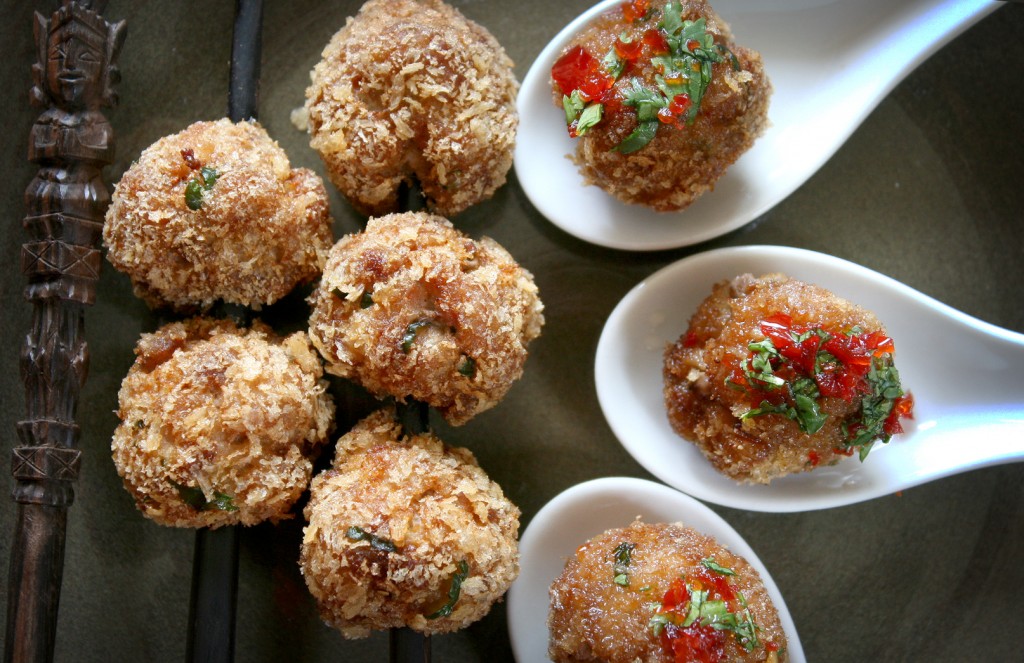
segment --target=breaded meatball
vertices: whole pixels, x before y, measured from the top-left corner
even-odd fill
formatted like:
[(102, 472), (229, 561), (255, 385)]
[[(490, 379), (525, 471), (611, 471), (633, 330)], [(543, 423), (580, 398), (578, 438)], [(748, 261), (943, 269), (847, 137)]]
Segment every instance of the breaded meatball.
[(517, 264), (503, 248), (488, 237), (475, 242), (454, 228), (448, 220), (424, 213), (404, 213), (370, 219), (364, 231), (344, 237), (332, 249), (320, 284), (312, 298), (314, 309), (310, 319), (310, 337), (327, 361), (327, 372), (352, 379), (376, 395), (416, 399), (436, 408), (454, 426), (495, 405), (522, 374), (529, 342), (539, 335), (545, 318), (532, 275)]
[(406, 626), (426, 634), (452, 632), (482, 618), (504, 594), (518, 574), (518, 509), (505, 498), (499, 486), (490, 480), (467, 449), (447, 447), (431, 433), (403, 437), (392, 407), (371, 414), (339, 440), (333, 467), (313, 479), (300, 560), (301, 571), (325, 621), (348, 638), (366, 637), (371, 631)]
[(570, 135), (579, 138), (574, 159), (588, 184), (593, 184), (622, 201), (662, 211), (683, 210), (714, 185), (765, 129), (771, 88), (759, 53), (735, 44), (730, 29), (705, 0), (674, 2), (633, 0), (602, 14), (570, 43), (552, 69), (552, 84), (556, 105), (565, 109)]
[(113, 436), (112, 449), (115, 466), (142, 514), (163, 525), (183, 527), (217, 527), (236, 524), (252, 525), (268, 520), (273, 522), (292, 517), (289, 510), (309, 484), (313, 460), (331, 430), (334, 408), (323, 379), (320, 359), (302, 331), (281, 339), (258, 320), (248, 329), (235, 327), (234, 322), (195, 318), (168, 324), (152, 334), (143, 334), (135, 349), (136, 360), (123, 381), (119, 394), (118, 425)]
[(313, 281), (321, 271), (333, 238), (326, 191), (320, 178), (309, 169), (292, 169), (284, 152), (256, 122), (233, 123), (224, 119), (214, 122), (199, 122), (150, 146), (122, 176), (115, 189), (102, 234), (110, 263), (130, 277), (136, 294), (154, 308), (171, 308), (185, 313), (206, 310), (217, 300), (257, 308), (275, 302), (301, 283)]
[(681, 524), (647, 524), (637, 521), (627, 527), (608, 530), (580, 546), (550, 588), (551, 602), (548, 621), (550, 635), (548, 655), (555, 662), (588, 661), (616, 663), (691, 661), (786, 661), (787, 639), (776, 609), (757, 571), (743, 558), (730, 552), (711, 538)]
[(874, 315), (822, 288), (772, 273), (757, 279), (748, 274), (717, 284), (692, 317), (688, 330), (665, 352), (664, 393), (669, 419), (677, 434), (693, 442), (721, 473), (745, 483), (767, 483), (775, 478), (832, 463), (856, 452), (863, 460), (876, 440), (887, 441), (902, 430), (900, 419), (910, 415), (913, 400), (903, 390), (893, 360), (894, 344)]
[(371, 216), (399, 211), (399, 185), (417, 182), (430, 210), (449, 217), (489, 197), (504, 183), (511, 164), (518, 119), (515, 103), (518, 86), (507, 53), (489, 32), (440, 0), (370, 0), (331, 40), (314, 69), (305, 104), (313, 148), (321, 154), (331, 180), (358, 211)]

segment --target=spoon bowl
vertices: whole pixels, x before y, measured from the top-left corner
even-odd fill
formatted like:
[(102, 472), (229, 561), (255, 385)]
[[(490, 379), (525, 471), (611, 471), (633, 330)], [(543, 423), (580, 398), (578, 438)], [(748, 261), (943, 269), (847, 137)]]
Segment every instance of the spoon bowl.
[[(897, 492), (923, 483), (981, 467), (1024, 460), (1024, 335), (977, 320), (886, 276), (850, 262), (808, 250), (775, 246), (746, 246), (699, 253), (669, 265), (634, 287), (613, 310), (602, 332), (596, 352), (595, 379), (599, 403), (612, 430), (629, 453), (650, 472), (672, 486), (702, 500), (750, 511), (795, 512), (842, 506)], [(914, 417), (889, 444), (876, 444), (865, 462), (847, 457), (835, 465), (777, 479), (768, 485), (743, 485), (717, 472), (694, 445), (675, 434), (668, 421), (662, 394), (662, 369), (665, 347), (679, 339), (700, 302), (710, 294), (712, 284), (747, 272), (757, 276), (777, 271), (824, 288), (875, 313), (895, 342), (895, 360), (903, 385), (915, 398)]]
[(840, 2), (836, 0), (715, 0), (714, 8), (732, 28), (736, 41), (761, 53), (774, 90), (769, 111), (770, 127), (716, 184), (715, 189), (684, 210), (665, 214), (619, 201), (595, 186), (585, 185), (570, 157), (576, 146), (567, 133), (562, 110), (553, 105), (549, 70), (563, 49), (594, 17), (620, 4), (621, 0), (604, 0), (571, 22), (541, 51), (524, 78), (517, 102), (520, 119), (514, 161), (518, 181), (534, 206), (555, 225), (574, 236), (597, 245), (630, 250), (659, 250), (695, 244), (732, 231), (759, 217), (799, 187), (827, 161), (893, 87), (937, 49), (1002, 4), (985, 0), (940, 0)]
[(531, 663), (547, 660), (547, 623), (550, 585), (561, 572), (567, 559), (587, 540), (609, 529), (627, 526), (639, 516), (647, 523), (680, 522), (714, 538), (717, 542), (745, 558), (758, 572), (778, 612), (788, 640), (789, 662), (802, 663), (805, 657), (795, 626), (781, 593), (764, 565), (743, 538), (723, 519), (705, 505), (664, 485), (635, 478), (612, 477), (593, 480), (569, 488), (546, 504), (533, 518), (520, 539), (521, 573), (508, 592), (508, 627), (516, 661)]

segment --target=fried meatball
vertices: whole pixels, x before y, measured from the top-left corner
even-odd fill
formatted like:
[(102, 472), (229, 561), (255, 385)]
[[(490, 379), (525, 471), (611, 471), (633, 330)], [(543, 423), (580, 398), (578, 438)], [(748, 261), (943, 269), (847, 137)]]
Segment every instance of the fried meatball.
[(873, 314), (823, 289), (776, 273), (756, 279), (748, 274), (717, 284), (692, 317), (687, 331), (665, 351), (664, 396), (671, 425), (678, 434), (694, 443), (720, 472), (745, 483), (767, 483), (775, 478), (835, 462), (858, 451), (862, 460), (877, 439), (887, 442), (891, 435), (902, 431), (900, 419), (910, 415), (913, 400), (903, 392), (893, 361), (894, 344)]
[(257, 308), (275, 302), (301, 283), (312, 281), (319, 275), (333, 240), (326, 191), (320, 178), (308, 169), (292, 169), (284, 152), (256, 122), (233, 123), (224, 119), (214, 122), (199, 122), (150, 146), (122, 176), (115, 189), (102, 234), (110, 263), (131, 278), (136, 294), (154, 308), (170, 308), (189, 313), (206, 310), (217, 300)]
[(502, 247), (488, 237), (476, 242), (455, 229), (448, 220), (424, 213), (404, 213), (370, 219), (364, 231), (342, 238), (331, 251), (321, 282), (312, 299), (314, 309), (310, 319), (310, 337), (327, 361), (327, 372), (356, 381), (377, 396), (410, 397), (435, 407), (451, 424), (458, 425), (496, 404), (522, 374), (529, 342), (539, 335), (544, 321), (542, 307), (531, 273), (519, 266)]
[(299, 566), (324, 620), (348, 638), (366, 637), (371, 631), (406, 626), (426, 634), (452, 632), (482, 618), (505, 592), (518, 574), (518, 509), (505, 498), (499, 486), (490, 480), (467, 449), (447, 447), (431, 433), (403, 437), (392, 407), (371, 414), (339, 440), (333, 467), (313, 479)]
[(112, 449), (115, 466), (142, 514), (163, 525), (183, 527), (213, 527), (290, 519), (289, 510), (310, 482), (313, 460), (331, 430), (334, 408), (323, 379), (321, 361), (303, 331), (281, 338), (257, 320), (248, 330), (228, 321), (197, 318), (168, 324), (152, 334), (143, 334), (135, 349), (136, 358), (119, 391), (119, 424), (113, 436)]
[[(556, 662), (595, 661), (610, 663), (651, 663), (687, 660), (734, 662), (786, 660), (787, 640), (778, 613), (757, 571), (742, 557), (732, 553), (711, 538), (681, 524), (647, 524), (637, 521), (627, 527), (608, 530), (580, 546), (550, 588), (549, 657)], [(708, 625), (716, 616), (719, 629)], [(697, 618), (687, 624), (688, 613)]]
[(511, 164), (518, 119), (515, 103), (518, 86), (505, 50), (489, 32), (440, 0), (370, 0), (331, 40), (314, 69), (305, 104), (313, 148), (321, 155), (333, 183), (358, 211), (370, 216), (398, 212), (400, 185), (417, 182), (430, 210), (449, 217), (489, 197), (504, 183)]
[(728, 26), (704, 0), (686, 0), (671, 4), (682, 12), (669, 12), (666, 3), (630, 2), (601, 15), (570, 43), (552, 69), (552, 85), (556, 104), (565, 109), (571, 135), (578, 138), (574, 159), (585, 180), (624, 202), (646, 206), (659, 211), (683, 210), (714, 185), (765, 129), (771, 88), (759, 52), (736, 45)]

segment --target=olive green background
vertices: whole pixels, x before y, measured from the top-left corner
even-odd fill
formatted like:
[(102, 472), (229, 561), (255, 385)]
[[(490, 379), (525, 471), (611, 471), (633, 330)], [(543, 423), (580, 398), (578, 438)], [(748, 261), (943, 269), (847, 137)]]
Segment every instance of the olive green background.
[[(987, 322), (1024, 332), (1024, 222), (1024, 81), (1024, 5), (1007, 4), (938, 52), (897, 87), (820, 171), (778, 206), (740, 230), (694, 247), (655, 253), (629, 253), (593, 247), (561, 232), (532, 208), (513, 175), (495, 197), (452, 220), (468, 234), (493, 236), (535, 275), (546, 308), (547, 326), (532, 348), (525, 375), (500, 405), (456, 430), (434, 421), (446, 443), (468, 447), (523, 512), (523, 527), (545, 502), (572, 484), (606, 475), (649, 477), (623, 450), (602, 418), (595, 395), (592, 366), (597, 341), (606, 316), (632, 286), (662, 266), (695, 252), (722, 246), (768, 243), (810, 248), (861, 263)], [(810, 661), (1007, 660), (1018, 658), (1023, 631), (1017, 610), (1024, 585), (1024, 464), (975, 471), (854, 506), (800, 514), (763, 514), (713, 507), (744, 536), (770, 570), (788, 603)], [(118, 384), (133, 360), (132, 347), (139, 333), (153, 329), (157, 319), (133, 296), (126, 278), (105, 265), (96, 304), (86, 315), (92, 365), (79, 410), (84, 460), (75, 503), (71, 509), (56, 657), (61, 662), (182, 661), (185, 653), (193, 532), (157, 527), (137, 513), (108, 459)], [(112, 184), (146, 145), (197, 120), (225, 116), (233, 2), (128, 2), (113, 0), (104, 12), (108, 19), (128, 19), (128, 34), (121, 60), (120, 106), (108, 113), (118, 141), (116, 163), (106, 172)], [(0, 374), (0, 431), (4, 445), (0, 492), (11, 492), (9, 451), (16, 421), (25, 415), (17, 356), (30, 319), (19, 269), (24, 190), (35, 170), (26, 160), (28, 132), (38, 112), (29, 106), (33, 9), (52, 10), (51, 2), (3, 2), (0, 118), (0, 201), (4, 218)], [(241, 534), (237, 661), (301, 661), (386, 660), (386, 635), (349, 643), (320, 622), (297, 569), (301, 521), (255, 527)], [(296, 164), (323, 171), (318, 158), (289, 120), (289, 111), (301, 105), (309, 71), (329, 38), (359, 6), (358, 1), (266, 2), (260, 120)], [(492, 31), (514, 59), (520, 81), (546, 41), (591, 3), (587, 0), (533, 1), (458, 0), (452, 3)], [(433, 638), (435, 661), (511, 660), (503, 604), (462, 633)], [(298, 294), (266, 314), (278, 326), (302, 327), (307, 309)], [(337, 386), (343, 429), (366, 409), (369, 401), (350, 388)], [(0, 566), (7, 572), (14, 505), (0, 498)], [(363, 221), (331, 190), (336, 235), (356, 231)]]

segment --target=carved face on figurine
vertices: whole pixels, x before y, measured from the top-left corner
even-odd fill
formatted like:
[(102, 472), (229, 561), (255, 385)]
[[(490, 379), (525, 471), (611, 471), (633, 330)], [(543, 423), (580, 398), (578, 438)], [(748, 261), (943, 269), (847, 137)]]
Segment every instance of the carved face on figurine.
[(74, 20), (55, 22), (47, 38), (46, 81), (54, 100), (74, 109), (94, 105), (101, 93), (102, 70), (105, 66), (106, 34), (93, 29), (87, 24)]

